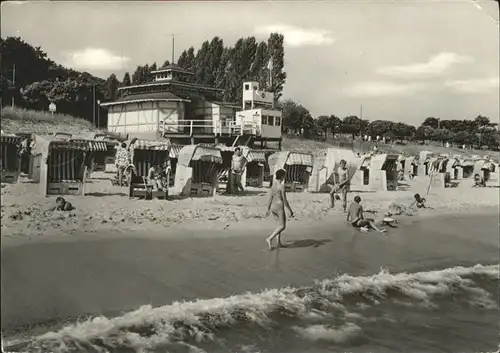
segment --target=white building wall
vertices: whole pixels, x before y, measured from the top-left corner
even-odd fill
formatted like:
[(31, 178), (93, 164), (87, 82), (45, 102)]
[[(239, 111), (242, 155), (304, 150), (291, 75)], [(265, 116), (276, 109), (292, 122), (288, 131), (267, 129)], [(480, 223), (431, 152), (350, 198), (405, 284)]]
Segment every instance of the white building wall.
[(161, 121), (164, 121), (168, 124), (174, 124), (174, 126), (168, 126), (173, 133), (177, 128), (178, 121), (183, 119), (183, 103), (173, 102), (145, 102), (143, 103), (126, 103), (122, 105), (114, 105), (109, 107), (108, 114), (108, 131), (120, 133), (137, 133), (157, 131)]

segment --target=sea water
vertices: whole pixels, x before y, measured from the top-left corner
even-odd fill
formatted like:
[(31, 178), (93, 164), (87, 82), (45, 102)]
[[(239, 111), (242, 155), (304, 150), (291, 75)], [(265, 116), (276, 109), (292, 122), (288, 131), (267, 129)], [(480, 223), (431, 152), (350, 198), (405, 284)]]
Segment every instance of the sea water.
[[(289, 247), (273, 253), (259, 250), (262, 239), (256, 235), (251, 238), (199, 240), (194, 248), (189, 249), (186, 242), (153, 243), (168, 257), (184, 247), (184, 258), (189, 264), (199, 255), (199, 260), (190, 267), (199, 269), (197, 282), (183, 288), (187, 291), (197, 288), (194, 294), (176, 292), (176, 296), (190, 299), (159, 306), (155, 299), (148, 304), (123, 314), (94, 314), (88, 317), (45, 327), (44, 331), (25, 336), (17, 346), (11, 341), (5, 342), (20, 351), (37, 352), (295, 352), (490, 352), (498, 350), (499, 284), (499, 267), (494, 255), (499, 250), (493, 238), (498, 229), (497, 221), (492, 217), (480, 219), (482, 226), (474, 235), (469, 229), (478, 218), (447, 220), (455, 226), (442, 228), (434, 221), (406, 223), (407, 230), (392, 231), (394, 238), (375, 238), (383, 235), (373, 234), (353, 241), (358, 234), (340, 235), (323, 234), (305, 239), (289, 240)], [(245, 292), (241, 288), (256, 288), (260, 278), (263, 283), (285, 283), (278, 279), (298, 284)], [(207, 298), (202, 289), (205, 284), (209, 289), (206, 293), (231, 293), (236, 289), (240, 294)], [(99, 247), (113, 246), (116, 262), (121, 244), (114, 241), (100, 243)], [(180, 286), (181, 279), (173, 276), (174, 269), (157, 270), (168, 273), (174, 285)], [(91, 246), (91, 242), (70, 244), (65, 246)], [(386, 269), (373, 270), (379, 263), (387, 263)], [(321, 274), (323, 278), (305, 280), (315, 274)], [(148, 291), (144, 283), (137, 281), (143, 292)], [(152, 249), (142, 248), (151, 256), (156, 256)], [(234, 248), (242, 244), (246, 247), (239, 252)], [(270, 256), (275, 263), (261, 261)], [(152, 274), (155, 266), (151, 260), (149, 267)], [(128, 304), (115, 293), (117, 301)], [(323, 276), (328, 269), (336, 274)], [(217, 264), (225, 269), (217, 273)], [(217, 254), (210, 258), (210, 248)], [(330, 255), (336, 258), (334, 267)], [(290, 239), (299, 235), (291, 232)], [(131, 281), (138, 277), (130, 274)], [(457, 226), (462, 233), (457, 235)], [(355, 266), (363, 270), (354, 271)]]

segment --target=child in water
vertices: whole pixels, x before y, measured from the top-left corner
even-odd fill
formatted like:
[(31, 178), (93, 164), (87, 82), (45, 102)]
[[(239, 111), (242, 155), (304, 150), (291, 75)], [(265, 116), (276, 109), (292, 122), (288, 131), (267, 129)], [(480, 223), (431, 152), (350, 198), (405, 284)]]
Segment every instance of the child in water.
[(354, 200), (351, 204), (348, 211), (347, 217), (347, 221), (351, 223), (352, 226), (360, 229), (366, 231), (371, 228), (381, 233), (387, 232), (385, 229), (379, 229), (375, 224), (374, 219), (365, 219), (363, 213), (363, 208), (361, 204), (360, 205), (361, 200), (361, 196), (355, 196)]
[(275, 173), (276, 181), (272, 186), (270, 190), (267, 212), (267, 216), (272, 213), (279, 225), (271, 235), (266, 240), (270, 251), (272, 248), (272, 242), (276, 237), (278, 238), (277, 247), (283, 247), (281, 240), (281, 233), (286, 229), (286, 216), (285, 207), (290, 211), (290, 217), (293, 217), (293, 212), (287, 200), (284, 182), (285, 176), (285, 170), (280, 169)]

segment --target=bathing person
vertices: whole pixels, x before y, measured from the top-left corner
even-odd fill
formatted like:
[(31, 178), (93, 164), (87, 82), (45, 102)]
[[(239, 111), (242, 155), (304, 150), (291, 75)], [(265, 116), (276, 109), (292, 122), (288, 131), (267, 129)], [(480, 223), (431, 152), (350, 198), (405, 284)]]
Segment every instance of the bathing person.
[(247, 160), (242, 154), (241, 148), (237, 147), (232, 158), (232, 162), (231, 169), (234, 182), (233, 181), (234, 191), (239, 192), (239, 191), (244, 192), (244, 189), (241, 183), (241, 177), (247, 163)]
[(121, 145), (117, 147), (117, 149), (115, 157), (115, 164), (117, 168), (118, 176), (118, 183), (120, 187), (123, 186), (123, 181), (125, 174), (126, 169), (130, 164), (130, 154), (128, 149), (126, 143), (121, 143)]
[(360, 229), (361, 230), (367, 230), (371, 228), (381, 233), (387, 232), (385, 229), (379, 229), (375, 224), (374, 219), (365, 219), (363, 213), (363, 208), (361, 204), (360, 205), (361, 199), (359, 196), (355, 196), (354, 200), (351, 204), (348, 211), (347, 216), (347, 221), (351, 223), (352, 226)]
[(71, 203), (71, 202), (66, 201), (63, 197), (60, 196), (56, 198), (56, 206), (52, 208), (52, 210), (63, 211), (70, 211), (74, 209), (74, 208)]
[(485, 187), (486, 185), (485, 181), (484, 180), (479, 174), (475, 174), (474, 177), (474, 183), (472, 187)]
[(152, 184), (155, 189), (159, 191), (163, 191), (162, 174), (161, 176), (162, 172), (161, 169), (159, 165), (155, 164), (148, 170), (147, 180), (148, 184)]
[(418, 193), (414, 195), (414, 201), (410, 207), (412, 207), (415, 203), (417, 207), (418, 208), (427, 208), (426, 204), (425, 206), (426, 200), (426, 199), (422, 197), (418, 194)]
[(349, 188), (350, 176), (346, 165), (347, 165), (346, 161), (342, 159), (338, 168), (335, 175), (337, 181), (330, 192), (331, 208), (334, 208), (334, 205), (336, 197), (335, 197), (337, 193), (341, 194), (344, 212), (348, 211), (347, 210), (347, 195)]
[(281, 240), (281, 233), (286, 229), (286, 216), (285, 207), (290, 211), (290, 217), (293, 217), (293, 212), (287, 199), (284, 183), (285, 175), (285, 170), (279, 169), (276, 173), (276, 182), (272, 186), (269, 193), (269, 199), (267, 211), (267, 214), (272, 213), (278, 223), (278, 227), (274, 231), (266, 240), (270, 251), (272, 248), (272, 242), (277, 236), (277, 247), (283, 247)]

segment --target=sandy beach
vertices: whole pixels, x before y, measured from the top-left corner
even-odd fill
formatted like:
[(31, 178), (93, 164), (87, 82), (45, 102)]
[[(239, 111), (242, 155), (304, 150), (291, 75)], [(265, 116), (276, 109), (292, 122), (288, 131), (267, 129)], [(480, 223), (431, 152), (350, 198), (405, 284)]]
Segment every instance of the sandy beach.
[[(108, 179), (112, 176), (104, 173), (95, 173), (92, 182), (86, 185), (87, 191), (86, 196), (69, 196), (65, 198), (77, 208), (70, 212), (46, 211), (55, 204), (55, 197), (42, 197), (38, 191), (39, 185), (30, 183), (6, 184), (2, 185), (1, 226), (2, 244), (39, 240), (49, 237), (70, 237), (74, 232), (93, 234), (105, 231), (117, 231), (122, 232), (139, 231), (167, 237), (172, 233), (171, 229), (179, 229), (203, 236), (203, 230), (218, 230), (226, 232), (235, 229), (252, 229), (267, 233), (274, 226), (273, 219), (266, 219), (267, 189), (248, 188), (244, 196), (229, 195), (219, 195), (209, 198), (193, 198), (147, 201), (127, 198), (128, 189), (112, 186)], [(470, 188), (471, 181), (464, 181), (458, 188), (442, 189), (431, 188), (427, 200), (433, 210), (413, 209), (409, 213), (419, 216), (434, 216), (446, 214), (460, 214), (490, 212), (498, 212), (499, 199), (498, 188)], [(365, 210), (374, 211), (373, 218), (381, 218), (388, 209), (396, 214), (401, 212), (406, 213), (405, 207), (413, 203), (413, 193), (426, 194), (428, 180), (412, 180), (406, 189), (393, 192), (350, 193), (349, 203), (356, 194), (361, 196)], [(289, 199), (295, 213), (294, 224), (312, 221), (329, 220), (343, 223), (345, 219), (339, 201), (335, 209), (329, 209), (329, 195), (318, 193), (289, 193)]]

